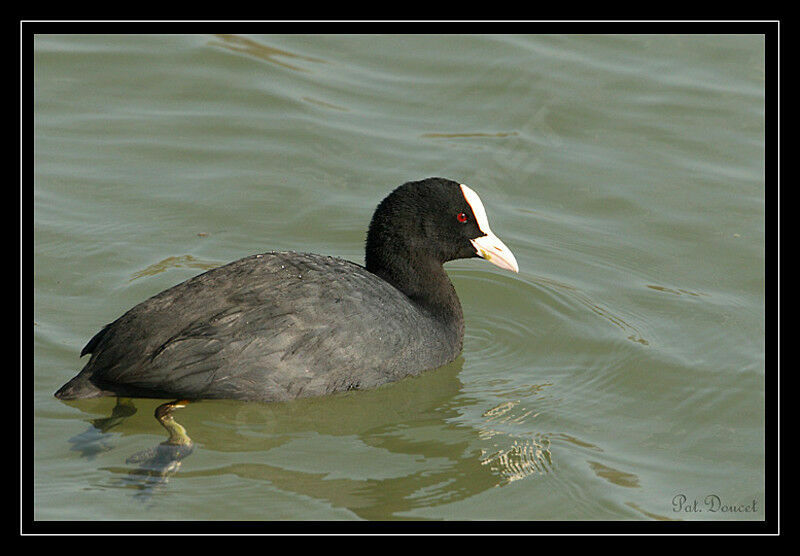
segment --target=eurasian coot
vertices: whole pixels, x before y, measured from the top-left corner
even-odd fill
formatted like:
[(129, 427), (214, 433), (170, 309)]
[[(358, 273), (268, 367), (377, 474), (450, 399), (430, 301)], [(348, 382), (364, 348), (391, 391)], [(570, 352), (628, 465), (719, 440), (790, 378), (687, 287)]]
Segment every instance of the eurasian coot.
[(58, 399), (72, 399), (111, 395), (126, 397), (203, 399), (222, 398), (270, 402), (373, 387), (443, 365), (455, 359), (462, 349), (464, 322), (460, 302), (442, 264), (450, 260), (480, 256), (505, 270), (519, 271), (512, 252), (491, 232), (483, 204), (473, 189), (445, 178), (430, 178), (400, 185), (377, 206), (367, 233), (365, 267), (342, 259), (317, 254), (282, 252), (257, 254), (205, 272), (144, 301), (98, 332), (80, 353), (92, 356), (82, 371), (55, 393)]

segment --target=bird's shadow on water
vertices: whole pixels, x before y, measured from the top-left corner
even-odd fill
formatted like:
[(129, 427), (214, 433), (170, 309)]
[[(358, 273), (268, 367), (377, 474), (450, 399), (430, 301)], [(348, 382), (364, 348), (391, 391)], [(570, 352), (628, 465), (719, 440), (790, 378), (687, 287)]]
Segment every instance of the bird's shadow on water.
[[(185, 424), (185, 441), (176, 442), (169, 438), (153, 447), (142, 450), (125, 457), (125, 466), (115, 465), (100, 468), (113, 474), (112, 486), (136, 490), (134, 497), (141, 501), (149, 501), (156, 492), (163, 491), (180, 470), (180, 476), (208, 475), (205, 471), (188, 470), (184, 464), (187, 457), (201, 449), (222, 453), (267, 452), (303, 435), (317, 435), (321, 437), (365, 436), (374, 431), (403, 427), (408, 424), (433, 419), (441, 423), (447, 416), (446, 408), (463, 388), (457, 374), (462, 370), (463, 358), (459, 358), (449, 365), (370, 390), (345, 392), (328, 396), (268, 404), (218, 400), (197, 401), (175, 412), (175, 418)], [(110, 459), (117, 445), (131, 435), (153, 434), (158, 422), (153, 416), (165, 400), (134, 399), (118, 399), (109, 413), (110, 398), (64, 402), (86, 411), (106, 413), (105, 417), (88, 419), (89, 428), (68, 440), (72, 449), (89, 461)], [(246, 474), (254, 472), (267, 481), (275, 480), (290, 488), (289, 478), (284, 470), (252, 463), (259, 468), (236, 466)], [(198, 448), (189, 438), (189, 434), (200, 443)], [(181, 436), (171, 431), (170, 436)]]
[(140, 451), (128, 457), (125, 463), (138, 465), (136, 469), (130, 470), (126, 476), (122, 477), (122, 485), (136, 489), (135, 498), (141, 501), (148, 501), (156, 491), (166, 487), (170, 477), (177, 473), (181, 466), (182, 460), (190, 455), (194, 449), (194, 445), (175, 445), (165, 441), (152, 448)]
[(123, 423), (125, 419), (135, 414), (138, 411), (130, 399), (118, 400), (108, 417), (90, 420), (90, 426), (83, 432), (70, 438), (68, 442), (72, 445), (70, 449), (77, 452), (89, 461), (94, 460), (98, 455), (112, 450), (111, 433), (114, 428)]
[[(174, 491), (174, 481), (196, 479), (202, 481), (218, 476), (233, 477), (319, 500), (333, 508), (342, 508), (365, 520), (403, 519), (417, 508), (448, 504), (506, 483), (505, 468), (485, 454), (491, 453), (479, 426), (464, 420), (464, 411), (476, 413), (468, 408), (484, 403), (466, 394), (458, 376), (462, 369), (462, 357), (449, 365), (373, 389), (270, 404), (218, 400), (193, 403), (174, 413), (198, 444), (166, 441), (125, 458), (126, 464), (99, 468), (112, 475), (112, 487), (133, 489), (136, 500), (153, 504), (165, 493)], [(135, 400), (138, 413), (124, 402), (118, 403), (107, 417), (92, 420), (90, 430), (72, 438), (73, 448), (89, 459), (109, 460), (113, 442), (132, 436), (154, 434), (152, 411), (165, 400)], [(201, 465), (188, 455), (204, 452)]]
[[(166, 486), (170, 477), (178, 471), (184, 459), (194, 451), (194, 445), (183, 427), (173, 421), (171, 414), (173, 410), (185, 406), (173, 403), (163, 403), (156, 408), (154, 418), (167, 429), (168, 439), (153, 447), (136, 452), (126, 458), (125, 464), (136, 464), (136, 468), (128, 470), (121, 478), (120, 485), (137, 490), (135, 497), (141, 501), (147, 501), (155, 491)], [(128, 398), (118, 398), (108, 417), (91, 419), (89, 427), (83, 432), (70, 438), (71, 450), (78, 452), (89, 461), (95, 460), (99, 455), (112, 451), (114, 447), (113, 438), (121, 432), (113, 430), (120, 429), (125, 421), (137, 413), (134, 401)]]

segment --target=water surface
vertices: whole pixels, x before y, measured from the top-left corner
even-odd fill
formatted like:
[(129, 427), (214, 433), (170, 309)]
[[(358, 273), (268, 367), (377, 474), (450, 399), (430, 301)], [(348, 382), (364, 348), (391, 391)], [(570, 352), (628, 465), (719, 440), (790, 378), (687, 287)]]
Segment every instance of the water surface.
[[(34, 38), (33, 393), (34, 519), (42, 520), (764, 520), (765, 502), (765, 44), (763, 35), (523, 36), (169, 35), (41, 35)], [(163, 431), (152, 417), (157, 400), (136, 400), (136, 413), (101, 434), (92, 422), (110, 416), (114, 399), (61, 402), (52, 393), (82, 367), (79, 351), (98, 329), (140, 301), (209, 268), (258, 252), (281, 249), (326, 253), (362, 263), (365, 231), (375, 205), (400, 182), (445, 175), (479, 191), (494, 230), (516, 255), (521, 271), (516, 276), (478, 260), (448, 262), (447, 268), (462, 301), (467, 324), (463, 355), (450, 366), (374, 390), (274, 405), (206, 400), (178, 412), (196, 444), (195, 452), (163, 481), (143, 476), (125, 459), (164, 440)], [(725, 512), (703, 504), (712, 494), (727, 505)], [(680, 495), (705, 511), (688, 513)], [(755, 503), (749, 514), (729, 509)]]

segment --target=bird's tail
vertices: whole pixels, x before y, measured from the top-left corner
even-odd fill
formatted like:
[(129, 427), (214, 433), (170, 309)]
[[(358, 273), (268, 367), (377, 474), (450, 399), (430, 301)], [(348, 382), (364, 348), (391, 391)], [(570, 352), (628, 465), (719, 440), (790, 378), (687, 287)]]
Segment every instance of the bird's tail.
[(67, 400), (89, 398), (98, 397), (106, 395), (104, 391), (93, 384), (84, 373), (80, 373), (64, 385), (54, 394), (57, 399)]

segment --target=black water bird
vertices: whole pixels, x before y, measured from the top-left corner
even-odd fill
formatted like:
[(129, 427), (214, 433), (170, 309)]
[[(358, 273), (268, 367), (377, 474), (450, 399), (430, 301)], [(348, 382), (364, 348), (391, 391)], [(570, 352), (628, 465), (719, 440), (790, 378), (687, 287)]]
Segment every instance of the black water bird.
[(519, 271), (514, 255), (490, 230), (485, 210), (479, 196), (467, 186), (444, 178), (430, 178), (400, 185), (377, 206), (367, 232), (365, 266), (334, 257), (306, 253), (271, 252), (250, 256), (195, 276), (144, 301), (98, 332), (83, 349), (80, 355), (92, 354), (83, 370), (54, 394), (62, 400), (112, 395), (120, 397), (198, 399), (221, 398), (268, 402), (323, 395), (345, 390), (370, 388), (441, 366), (455, 359), (461, 353), (465, 324), (460, 302), (442, 264), (453, 259), (481, 257), (506, 270)]

